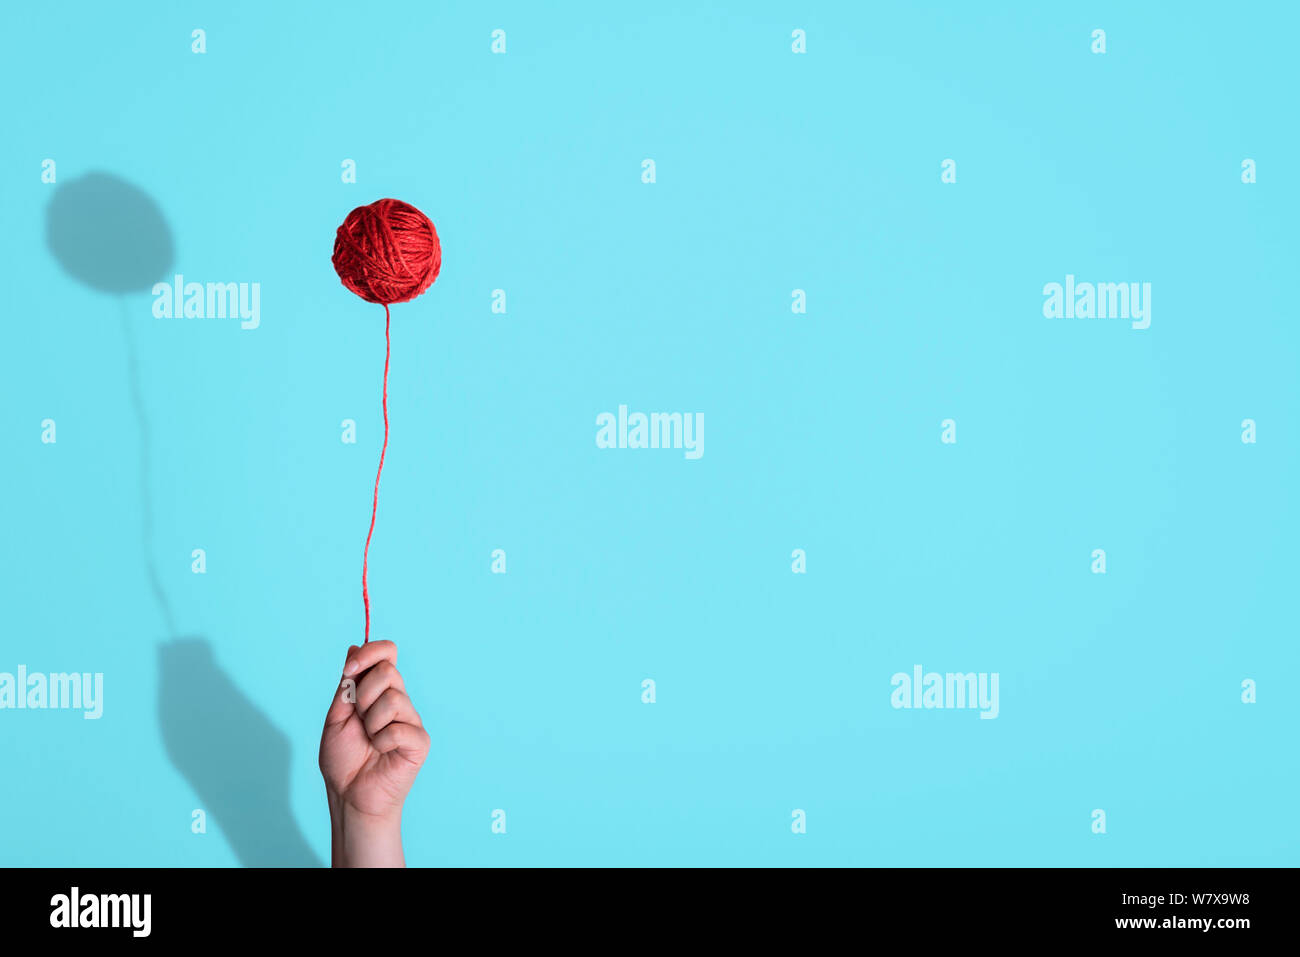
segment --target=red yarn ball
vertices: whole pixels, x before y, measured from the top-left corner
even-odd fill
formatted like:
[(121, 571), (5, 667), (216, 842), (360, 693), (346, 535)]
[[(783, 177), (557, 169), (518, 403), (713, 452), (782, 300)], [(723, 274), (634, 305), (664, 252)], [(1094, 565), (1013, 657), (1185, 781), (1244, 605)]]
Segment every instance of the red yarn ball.
[(386, 198), (352, 210), (337, 231), (332, 263), (344, 286), (367, 301), (387, 305), (412, 300), (427, 290), (439, 275), (441, 261), (440, 243), (434, 225), (420, 210), (402, 201)]

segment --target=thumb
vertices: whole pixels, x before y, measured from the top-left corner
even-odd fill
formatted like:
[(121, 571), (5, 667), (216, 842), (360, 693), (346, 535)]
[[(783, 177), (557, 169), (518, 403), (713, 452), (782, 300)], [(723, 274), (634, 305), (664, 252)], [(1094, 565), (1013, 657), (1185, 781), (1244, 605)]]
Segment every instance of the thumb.
[[(342, 724), (355, 714), (355, 708), (357, 697), (357, 689), (355, 677), (343, 676), (336, 687), (333, 699), (327, 713), (325, 723), (326, 727)], [(357, 646), (349, 646), (349, 658), (355, 650)]]

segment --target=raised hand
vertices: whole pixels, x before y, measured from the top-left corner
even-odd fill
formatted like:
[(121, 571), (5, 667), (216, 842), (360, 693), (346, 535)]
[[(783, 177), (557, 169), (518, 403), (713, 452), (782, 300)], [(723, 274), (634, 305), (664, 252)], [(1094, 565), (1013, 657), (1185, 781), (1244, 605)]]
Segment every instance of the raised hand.
[(331, 811), (334, 866), (404, 866), (400, 827), (403, 803), (428, 753), (430, 739), (405, 690), (404, 682), (396, 666), (397, 646), (389, 641), (375, 641), (349, 648), (341, 680), (327, 714), (321, 740), (319, 760)]

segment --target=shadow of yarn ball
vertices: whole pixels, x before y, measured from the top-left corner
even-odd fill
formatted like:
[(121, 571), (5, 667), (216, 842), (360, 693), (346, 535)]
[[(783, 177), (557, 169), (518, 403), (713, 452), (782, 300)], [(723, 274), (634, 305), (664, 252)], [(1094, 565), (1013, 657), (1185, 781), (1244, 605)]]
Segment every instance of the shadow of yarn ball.
[(46, 240), (52, 255), (73, 278), (97, 290), (114, 294), (145, 290), (169, 274), (174, 252), (171, 230), (156, 202), (139, 188), (109, 173), (93, 172), (59, 186), (46, 209)]

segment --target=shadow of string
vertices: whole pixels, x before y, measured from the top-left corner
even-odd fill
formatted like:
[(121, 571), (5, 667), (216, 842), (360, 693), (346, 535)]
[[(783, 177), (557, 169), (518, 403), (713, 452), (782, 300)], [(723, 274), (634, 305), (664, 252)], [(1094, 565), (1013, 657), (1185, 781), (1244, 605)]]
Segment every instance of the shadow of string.
[(125, 344), (129, 390), (139, 432), (138, 450), (141, 502), (141, 545), (151, 590), (168, 635), (177, 635), (174, 615), (157, 569), (152, 544), (154, 522), (151, 480), (151, 436), (149, 419), (143, 395), (137, 348), (125, 297), (117, 297), (122, 333)]

